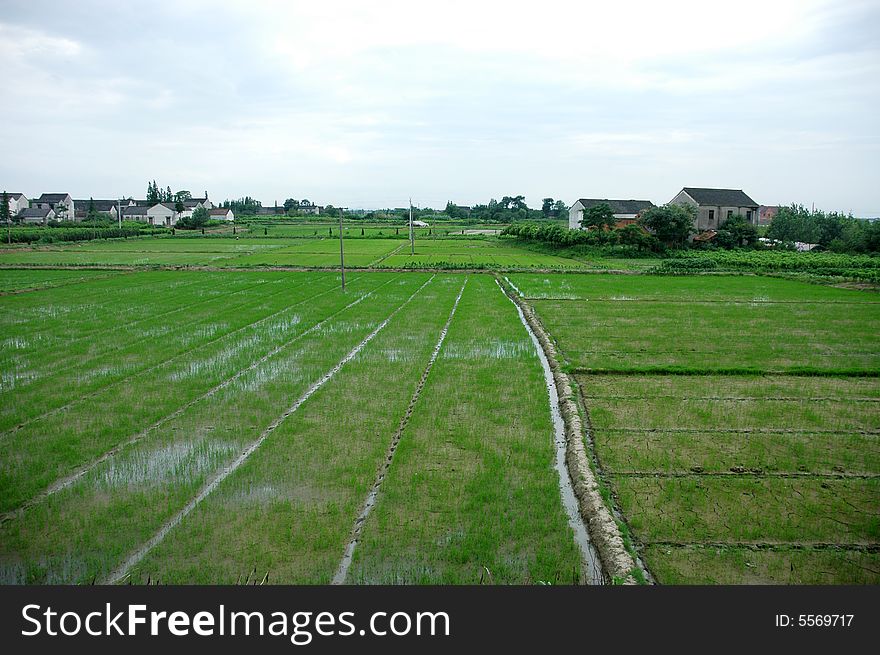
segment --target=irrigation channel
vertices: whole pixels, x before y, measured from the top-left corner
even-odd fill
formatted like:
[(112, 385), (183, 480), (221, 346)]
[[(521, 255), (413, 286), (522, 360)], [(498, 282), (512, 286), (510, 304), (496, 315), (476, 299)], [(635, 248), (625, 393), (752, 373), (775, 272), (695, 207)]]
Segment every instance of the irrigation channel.
[(521, 321), (534, 345), (542, 367), (549, 398), (550, 412), (554, 430), (555, 460), (554, 466), (558, 474), (560, 490), (564, 507), (577, 544), (580, 549), (585, 581), (592, 585), (604, 584), (609, 580), (603, 571), (598, 551), (591, 541), (587, 527), (581, 515), (577, 498), (567, 464), (567, 449), (566, 428), (560, 409), (556, 383), (547, 357), (536, 335), (527, 321), (520, 306), (507, 294), (500, 282), (496, 279), (499, 288), (515, 307)]

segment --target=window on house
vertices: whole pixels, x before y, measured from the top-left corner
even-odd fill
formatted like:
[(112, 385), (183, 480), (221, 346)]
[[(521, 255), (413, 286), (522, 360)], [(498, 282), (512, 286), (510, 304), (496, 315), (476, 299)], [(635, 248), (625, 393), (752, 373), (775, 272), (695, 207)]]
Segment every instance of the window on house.
[(733, 210), (728, 210), (727, 213), (727, 217), (728, 219), (732, 218), (734, 213)]
[(746, 215), (747, 220), (751, 222), (752, 220), (752, 214), (753, 214), (752, 210), (747, 210)]
[(710, 222), (715, 220), (715, 211), (713, 210), (709, 210), (708, 213), (708, 218)]

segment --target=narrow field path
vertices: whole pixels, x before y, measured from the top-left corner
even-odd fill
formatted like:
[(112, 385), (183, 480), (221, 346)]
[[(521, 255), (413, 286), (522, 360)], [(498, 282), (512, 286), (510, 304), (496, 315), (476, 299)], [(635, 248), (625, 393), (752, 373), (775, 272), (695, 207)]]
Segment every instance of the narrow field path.
[(348, 573), (357, 543), (364, 525), (376, 501), (380, 487), (393, 461), (393, 457), (404, 431), (409, 422), (416, 405), (448, 332), (469, 278), (465, 277), (446, 322), (443, 327), (426, 366), (420, 378), (408, 405), (392, 438), (388, 450), (371, 489), (366, 498), (356, 519), (352, 530), (351, 537), (338, 567), (332, 579), (331, 584), (338, 585), (344, 583)]
[(314, 383), (286, 410), (263, 430), (256, 440), (250, 443), (236, 459), (217, 474), (178, 512), (159, 529), (152, 538), (135, 551), (116, 569), (103, 579), (102, 584), (114, 584), (123, 580), (131, 568), (136, 565), (154, 548), (188, 515), (228, 477), (233, 473), (260, 447), (276, 428), (280, 425), (312, 396), (317, 391), (329, 381), (371, 341), (385, 328), (387, 324), (427, 286), (433, 281), (435, 275), (432, 275), (333, 367)]
[[(343, 312), (355, 306), (372, 295), (382, 287), (392, 282), (395, 278), (391, 278), (381, 284), (292, 338), (272, 349), (246, 367), (239, 370), (196, 398), (184, 404), (139, 432), (130, 436), (107, 451), (97, 458), (78, 468), (68, 475), (60, 479), (15, 509), (0, 514), (0, 524), (15, 518), (52, 495), (70, 486), (96, 467), (109, 459), (122, 450), (141, 441), (154, 431), (178, 417), (191, 408), (232, 384), (249, 372), (254, 370), (285, 349), (312, 333), (320, 329), (327, 323)], [(301, 302), (311, 301), (319, 295), (333, 291), (331, 289)]]
[(396, 254), (406, 245), (407, 245), (408, 241), (403, 242), (395, 248), (381, 256), (377, 259), (371, 262), (367, 266), (367, 268), (371, 268), (379, 264), (383, 261), (392, 256)]

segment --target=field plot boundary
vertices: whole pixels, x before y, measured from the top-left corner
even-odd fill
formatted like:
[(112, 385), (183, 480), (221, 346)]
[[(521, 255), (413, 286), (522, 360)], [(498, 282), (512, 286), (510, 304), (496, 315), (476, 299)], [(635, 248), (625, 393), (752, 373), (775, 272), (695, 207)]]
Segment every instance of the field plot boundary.
[(412, 415), (426, 382), (445, 340), (469, 278), (465, 277), (446, 322), (442, 328), (438, 339), (432, 351), (428, 362), (419, 380), (395, 432), (392, 437), (385, 457), (380, 467), (375, 480), (363, 504), (354, 524), (349, 541), (344, 552), (343, 557), (332, 579), (331, 584), (338, 585), (345, 582), (362, 529), (376, 501), (380, 487), (390, 468), (394, 454)]
[[(321, 327), (338, 315), (369, 297), (380, 288), (392, 282), (395, 278), (391, 278), (376, 287), (340, 309), (332, 313), (314, 325), (274, 348), (247, 366), (239, 370), (202, 394), (110, 449), (95, 459), (55, 482), (38, 494), (17, 508), (0, 514), (0, 524), (14, 518), (43, 501), (50, 496), (72, 485), (79, 479), (120, 451), (141, 441), (155, 430), (180, 416), (189, 409), (233, 383), (247, 373), (261, 365), (280, 352)], [(292, 307), (312, 300), (334, 289), (330, 289), (288, 307)]]
[(599, 484), (592, 469), (584, 441), (582, 424), (577, 406), (573, 400), (572, 385), (557, 358), (557, 351), (533, 309), (516, 294), (510, 292), (498, 281), (502, 290), (522, 312), (529, 326), (533, 330), (550, 365), (556, 385), (561, 415), (566, 426), (567, 462), (582, 515), (587, 524), (591, 538), (597, 549), (606, 575), (613, 581), (621, 581), (631, 584), (635, 583), (634, 571), (642, 571), (631, 553), (627, 549), (621, 530), (601, 494)]
[(256, 440), (250, 443), (234, 461), (228, 465), (207, 482), (197, 494), (156, 532), (153, 537), (128, 557), (121, 566), (112, 572), (104, 579), (103, 584), (114, 584), (123, 580), (131, 568), (141, 561), (151, 550), (163, 540), (165, 536), (185, 518), (227, 478), (239, 468), (262, 444), (272, 433), (279, 426), (317, 391), (327, 383), (344, 365), (350, 361), (405, 307), (434, 279), (433, 275), (420, 286), (400, 305), (394, 310), (341, 360), (303, 393), (292, 405), (266, 427)]
[[(12, 296), (54, 289), (100, 280), (109, 279), (117, 275), (95, 275), (94, 277), (69, 280), (53, 284), (48, 284), (41, 286), (21, 288), (4, 291), (0, 291), (0, 297), (5, 296)], [(133, 271), (109, 271), (107, 272), (121, 274), (135, 272)], [(6, 269), (0, 266), (0, 270), (21, 270), (19, 269)]]

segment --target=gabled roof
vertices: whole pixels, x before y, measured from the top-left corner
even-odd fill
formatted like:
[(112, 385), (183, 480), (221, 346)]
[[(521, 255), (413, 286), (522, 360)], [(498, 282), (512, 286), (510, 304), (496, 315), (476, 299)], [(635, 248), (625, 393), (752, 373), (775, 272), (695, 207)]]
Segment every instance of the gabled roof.
[(74, 203), (77, 209), (77, 213), (82, 212), (87, 212), (90, 204), (92, 201), (97, 212), (108, 212), (117, 205), (118, 201), (114, 200), (100, 199), (74, 199)]
[(715, 206), (744, 207), (752, 207), (757, 208), (758, 204), (741, 190), (736, 189), (724, 189), (685, 187), (683, 189), (690, 197), (700, 205)]
[(229, 208), (224, 208), (216, 208), (208, 210), (209, 215), (225, 215), (232, 210)]
[[(6, 192), (8, 197), (13, 200), (17, 200), (23, 196), (23, 193)], [(0, 195), (2, 195), (2, 192), (0, 192)]]
[(161, 206), (173, 212), (176, 211), (175, 207), (175, 203), (163, 202), (159, 203), (157, 203), (153, 204), (150, 208), (154, 208), (158, 206)]
[(44, 203), (56, 203), (64, 200), (68, 198), (70, 194), (64, 193), (43, 193), (37, 200), (37, 202)]
[(613, 214), (636, 214), (648, 208), (655, 207), (651, 201), (645, 200), (601, 199), (582, 199), (577, 200), (583, 205), (585, 210), (604, 203), (609, 205)]
[(21, 211), (18, 215), (21, 218), (45, 218), (48, 214), (48, 213), (54, 211), (50, 209), (34, 208), (29, 208)]

